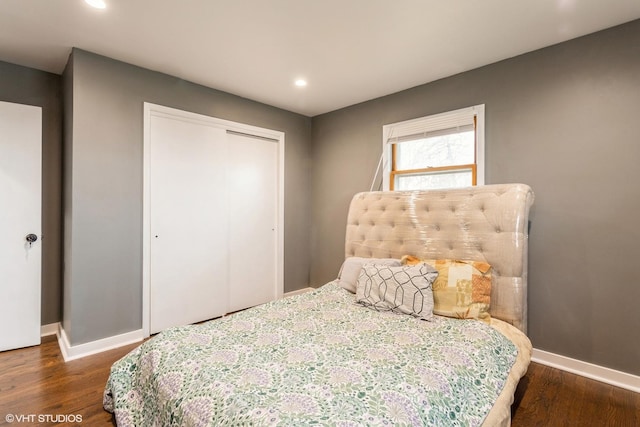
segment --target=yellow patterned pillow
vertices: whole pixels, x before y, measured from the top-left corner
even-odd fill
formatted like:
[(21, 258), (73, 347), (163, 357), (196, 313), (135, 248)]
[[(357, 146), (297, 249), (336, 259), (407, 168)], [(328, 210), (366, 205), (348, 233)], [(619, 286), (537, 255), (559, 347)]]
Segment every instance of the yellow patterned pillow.
[[(491, 318), (489, 313), (491, 290), (491, 266), (484, 262), (444, 259), (440, 260), (418, 260), (433, 266), (438, 272), (438, 276), (433, 285), (434, 305), (433, 314), (464, 319), (468, 318), (479, 319), (489, 323)], [(403, 263), (409, 264), (415, 263), (417, 259), (409, 256), (403, 258)]]

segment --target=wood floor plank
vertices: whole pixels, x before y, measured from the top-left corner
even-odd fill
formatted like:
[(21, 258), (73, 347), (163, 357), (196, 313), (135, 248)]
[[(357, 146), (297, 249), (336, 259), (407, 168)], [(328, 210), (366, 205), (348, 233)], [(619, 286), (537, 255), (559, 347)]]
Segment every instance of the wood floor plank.
[(592, 427), (640, 427), (640, 394), (532, 362), (527, 373), (521, 381), (516, 392), (518, 406), (512, 413), (512, 426), (517, 427)]
[[(9, 425), (5, 417), (9, 414), (16, 416), (46, 415), (55, 416), (81, 416), (83, 423), (74, 425), (107, 426), (114, 425), (111, 415), (102, 409), (102, 393), (108, 377), (111, 364), (137, 346), (134, 344), (66, 363), (62, 357), (55, 337), (45, 337), (39, 346), (0, 353), (0, 425)], [(66, 423), (49, 422), (15, 423), (10, 425), (49, 425), (61, 426)]]
[[(71, 425), (98, 426), (115, 426), (112, 415), (102, 409), (102, 396), (111, 365), (134, 348), (136, 344), (130, 345), (66, 363), (62, 357), (55, 337), (45, 337), (41, 345), (24, 349), (0, 352), (0, 425), (25, 426), (33, 425), (54, 426)], [(640, 427), (640, 394), (605, 384), (532, 362), (527, 374), (521, 381), (516, 391), (512, 408), (512, 427), (571, 427), (575, 426), (622, 427)], [(8, 414), (18, 416), (44, 415), (55, 416), (82, 416), (82, 423), (35, 422), (31, 423), (8, 423), (5, 418)]]

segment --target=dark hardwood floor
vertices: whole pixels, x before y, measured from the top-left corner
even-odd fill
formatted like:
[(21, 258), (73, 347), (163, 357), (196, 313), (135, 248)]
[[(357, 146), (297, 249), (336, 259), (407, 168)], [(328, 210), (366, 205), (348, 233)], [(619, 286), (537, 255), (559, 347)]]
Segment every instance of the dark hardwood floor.
[(532, 362), (525, 377), (521, 379), (515, 394), (512, 409), (512, 427), (548, 427), (552, 426), (583, 427), (640, 427), (640, 393), (636, 393), (543, 365)]
[[(35, 425), (65, 425), (110, 426), (115, 424), (111, 415), (102, 409), (102, 395), (111, 364), (137, 345), (130, 345), (81, 359), (64, 363), (55, 337), (43, 337), (43, 343), (39, 346), (0, 353), (0, 425), (28, 426)], [(640, 394), (611, 386), (538, 364), (532, 363), (526, 376), (521, 380), (515, 395), (512, 425), (516, 427), (592, 426), (631, 427), (640, 426)], [(73, 423), (81, 418), (82, 423)], [(11, 416), (15, 417), (10, 424)], [(71, 422), (55, 422), (66, 420)]]
[[(112, 425), (112, 415), (102, 409), (102, 393), (108, 377), (111, 364), (137, 346), (130, 345), (66, 363), (61, 354), (55, 336), (43, 337), (42, 345), (0, 353), (0, 425), (18, 425), (22, 426), (39, 425), (74, 425), (74, 423), (39, 422), (38, 415), (51, 416), (66, 415), (81, 416), (82, 422), (75, 425), (95, 426)], [(35, 415), (33, 422), (19, 422), (17, 417)], [(13, 423), (8, 423), (7, 416), (15, 416)]]

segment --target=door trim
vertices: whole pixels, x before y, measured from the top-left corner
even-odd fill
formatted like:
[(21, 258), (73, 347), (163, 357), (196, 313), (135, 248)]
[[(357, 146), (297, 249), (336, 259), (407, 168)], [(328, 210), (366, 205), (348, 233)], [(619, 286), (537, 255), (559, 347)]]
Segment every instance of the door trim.
[(271, 140), (278, 144), (278, 168), (277, 233), (276, 298), (282, 298), (284, 290), (284, 184), (285, 134), (282, 132), (198, 114), (156, 104), (144, 102), (143, 126), (143, 248), (142, 293), (142, 331), (145, 338), (150, 336), (150, 294), (151, 290), (150, 275), (151, 262), (150, 257), (151, 240), (150, 219), (150, 135), (151, 117), (155, 116), (215, 127), (224, 129), (228, 131), (250, 135)]

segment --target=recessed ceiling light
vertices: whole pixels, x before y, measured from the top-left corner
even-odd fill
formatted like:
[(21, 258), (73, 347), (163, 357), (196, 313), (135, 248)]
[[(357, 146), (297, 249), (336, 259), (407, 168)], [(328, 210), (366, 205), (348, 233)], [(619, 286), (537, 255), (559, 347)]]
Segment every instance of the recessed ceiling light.
[(100, 9), (105, 9), (106, 7), (106, 3), (102, 0), (85, 0), (86, 3), (95, 8)]
[(303, 79), (298, 79), (293, 83), (298, 87), (303, 87), (307, 86), (307, 81)]

